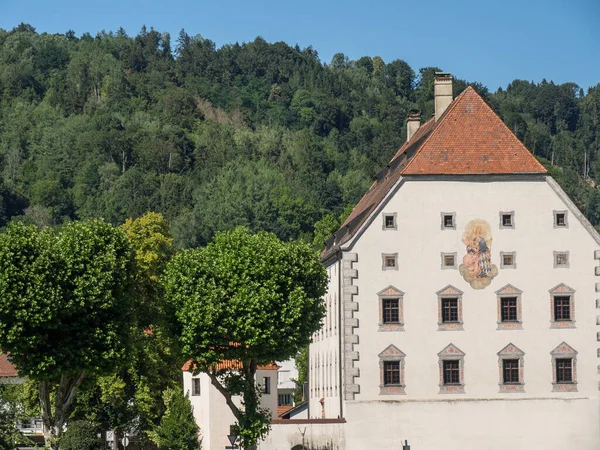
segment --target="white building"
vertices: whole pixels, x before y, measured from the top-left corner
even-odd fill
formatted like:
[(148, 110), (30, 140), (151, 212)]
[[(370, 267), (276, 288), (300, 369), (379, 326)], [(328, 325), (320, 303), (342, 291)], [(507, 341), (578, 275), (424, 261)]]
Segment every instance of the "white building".
[[(452, 101), (452, 77), (442, 73), (435, 81), (435, 117), (422, 125), (414, 114), (408, 121), (409, 140), (387, 165), (337, 233), (328, 242), (322, 257), (330, 279), (325, 299), (327, 314), (323, 328), (315, 335), (310, 350), (310, 418), (345, 418), (344, 441), (337, 446), (348, 450), (373, 448), (398, 449), (406, 438), (413, 450), (492, 449), (598, 450), (600, 446), (600, 326), (600, 236), (553, 179), (471, 87)], [(290, 440), (268, 448), (289, 448), (299, 443)]]
[[(192, 365), (188, 362), (182, 367), (184, 393), (188, 393), (193, 409), (194, 418), (200, 429), (200, 434), (202, 441), (202, 449), (207, 450), (222, 449), (230, 445), (227, 435), (231, 434), (230, 429), (237, 421), (227, 404), (224, 397), (212, 384), (208, 375), (203, 373), (194, 376), (190, 371)], [(279, 368), (275, 363), (264, 366), (258, 366), (256, 373), (256, 382), (264, 387), (261, 399), (261, 405), (271, 411), (273, 419), (277, 418), (277, 402), (278, 398), (277, 387), (277, 372)], [(236, 368), (236, 363), (231, 361), (225, 361), (216, 366), (217, 370)], [(239, 407), (242, 400), (238, 397), (234, 397), (234, 403)]]

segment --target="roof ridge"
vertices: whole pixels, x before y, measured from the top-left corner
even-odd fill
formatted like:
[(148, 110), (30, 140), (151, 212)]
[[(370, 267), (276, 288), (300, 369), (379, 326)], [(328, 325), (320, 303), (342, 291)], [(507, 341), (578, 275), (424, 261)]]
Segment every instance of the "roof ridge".
[(402, 170), (401, 173), (407, 171), (410, 166), (421, 152), (428, 142), (438, 131), (440, 127), (439, 126), (446, 118), (449, 114), (449, 112), (456, 108), (456, 106), (465, 94), (467, 92), (471, 90), (474, 91), (474, 89), (470, 86), (469, 86), (464, 90), (455, 98), (436, 123), (433, 129), (429, 135), (425, 140), (419, 147), (411, 159), (407, 164)]

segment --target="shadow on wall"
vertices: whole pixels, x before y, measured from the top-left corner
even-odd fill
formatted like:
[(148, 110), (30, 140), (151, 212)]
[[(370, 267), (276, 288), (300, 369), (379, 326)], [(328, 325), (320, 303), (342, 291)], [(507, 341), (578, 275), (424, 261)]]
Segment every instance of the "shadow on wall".
[(311, 446), (310, 444), (304, 445), (306, 446), (300, 445), (296, 445), (291, 448), (291, 450), (334, 450), (339, 447), (334, 446), (334, 444), (330, 443), (327, 444), (319, 446)]

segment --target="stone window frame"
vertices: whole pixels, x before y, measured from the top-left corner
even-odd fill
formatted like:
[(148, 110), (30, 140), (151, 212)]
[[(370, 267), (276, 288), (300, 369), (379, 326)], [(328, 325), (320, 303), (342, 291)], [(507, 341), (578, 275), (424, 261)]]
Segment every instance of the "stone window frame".
[[(463, 292), (451, 285), (450, 284), (437, 292), (436, 291), (438, 307), (438, 331), (460, 331), (464, 330), (463, 325), (463, 299), (462, 301)], [(442, 300), (446, 298), (458, 298), (458, 322), (443, 322), (442, 317)]]
[[(406, 354), (392, 344), (391, 344), (378, 355), (379, 359), (380, 377), (380, 390), (379, 395), (405, 395), (405, 362)], [(398, 361), (400, 364), (400, 385), (384, 385), (384, 362)]]
[[(570, 255), (568, 250), (564, 251), (553, 251), (553, 268), (557, 269), (570, 268)], [(566, 256), (566, 260), (567, 260), (566, 264), (557, 264), (557, 256), (561, 254), (565, 254)]]
[[(513, 211), (500, 211), (499, 214), (499, 228), (502, 229), (515, 229), (515, 212)], [(504, 225), (503, 216), (505, 216), (506, 215), (510, 215), (511, 217), (511, 224), (510, 226), (506, 225)]]
[[(500, 267), (503, 269), (515, 269), (517, 268), (516, 257), (516, 251), (509, 252), (505, 252), (501, 251), (500, 254)], [(506, 256), (511, 255), (513, 259), (513, 263), (509, 265), (504, 264), (504, 258), (505, 254)]]
[[(465, 353), (453, 344), (451, 343), (438, 353), (439, 377), (439, 394), (465, 394), (464, 369), (464, 363)], [(451, 360), (459, 361), (459, 384), (444, 384), (444, 361), (449, 361)]]
[[(398, 269), (398, 253), (382, 253), (382, 270), (385, 271), (397, 271)], [(391, 257), (395, 259), (395, 266), (391, 267), (386, 266), (386, 258), (390, 258)]]
[[(378, 331), (386, 332), (391, 331), (404, 331), (404, 292), (391, 285), (377, 293), (379, 308), (379, 316)], [(383, 323), (383, 301), (387, 299), (395, 299), (396, 297), (398, 300), (399, 323)]]
[[(568, 229), (569, 227), (568, 214), (568, 210), (553, 210), (553, 228), (558, 229)], [(558, 225), (557, 218), (558, 214), (564, 214), (564, 225)]]
[[(550, 296), (550, 328), (562, 329), (567, 328), (576, 328), (575, 310), (575, 290), (563, 283), (560, 284), (549, 290)], [(565, 320), (555, 321), (555, 302), (554, 298), (558, 296), (570, 296), (570, 312), (571, 320)]]
[[(497, 330), (523, 330), (522, 303), (522, 291), (510, 284), (508, 284), (496, 291), (497, 301)], [(502, 299), (509, 297), (517, 297), (517, 321), (502, 321)]]
[[(457, 258), (458, 258), (457, 252), (442, 252), (441, 255), (441, 269), (444, 270), (454, 270), (458, 268)], [(445, 257), (448, 256), (453, 256), (454, 260), (454, 264), (450, 266), (445, 265)]]
[[(552, 364), (552, 392), (577, 392), (577, 354), (579, 353), (564, 341), (550, 352)], [(572, 368), (571, 366), (572, 382), (565, 382), (557, 383), (556, 359), (571, 359)]]
[[(524, 357), (525, 353), (513, 344), (510, 343), (497, 353), (498, 357), (499, 373), (499, 393), (525, 393), (524, 385), (525, 387), (524, 376)], [(509, 360), (514, 359), (518, 360), (519, 374), (519, 383), (504, 383), (504, 368), (503, 366), (504, 360)]]
[[(455, 230), (457, 229), (456, 220), (456, 212), (441, 212), (441, 229), (444, 230)], [(452, 218), (452, 226), (446, 226), (445, 223), (445, 217), (447, 216), (451, 216)]]
[[(382, 230), (385, 231), (396, 230), (398, 229), (397, 220), (397, 213), (383, 213), (382, 216)], [(387, 227), (386, 220), (387, 222), (387, 217), (392, 217), (393, 219), (393, 226), (391, 227)]]

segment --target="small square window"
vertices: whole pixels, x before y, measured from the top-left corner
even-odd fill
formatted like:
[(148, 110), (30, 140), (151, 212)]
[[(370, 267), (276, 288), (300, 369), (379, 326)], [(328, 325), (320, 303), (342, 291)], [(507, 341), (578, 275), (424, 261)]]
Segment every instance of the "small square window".
[(514, 254), (510, 253), (507, 253), (502, 255), (502, 265), (505, 266), (513, 266), (514, 264)]
[(554, 211), (554, 228), (568, 228), (568, 212), (566, 211)]
[(455, 218), (455, 213), (442, 213), (442, 229), (456, 229)]
[(501, 212), (500, 215), (500, 227), (501, 229), (508, 228), (514, 228), (515, 225), (514, 220), (514, 212)]
[(568, 252), (554, 252), (554, 267), (557, 268), (568, 268), (569, 266), (569, 256)]
[(456, 269), (457, 265), (457, 254), (455, 253), (442, 253), (441, 256), (442, 265), (441, 266), (442, 269)]
[(201, 386), (200, 382), (201, 382), (200, 378), (192, 378), (192, 396), (199, 396), (201, 392)]
[(395, 230), (397, 229), (396, 220), (396, 215), (395, 213), (393, 214), (384, 214), (383, 217), (383, 229), (386, 230)]
[(397, 270), (397, 253), (395, 254), (383, 254), (382, 257), (383, 270)]

